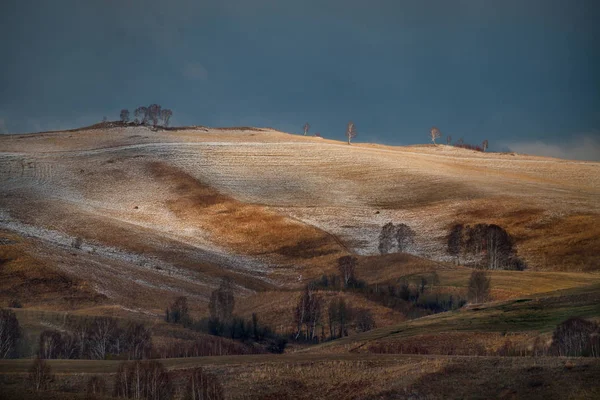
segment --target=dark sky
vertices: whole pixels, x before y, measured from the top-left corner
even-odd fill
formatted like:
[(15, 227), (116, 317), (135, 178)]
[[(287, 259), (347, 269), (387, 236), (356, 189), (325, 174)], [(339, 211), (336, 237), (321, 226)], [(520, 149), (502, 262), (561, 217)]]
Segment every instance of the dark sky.
[(0, 0), (0, 133), (10, 133), (69, 128), (96, 123), (104, 116), (117, 120), (120, 109), (156, 102), (173, 110), (174, 125), (240, 126), (265, 126), (298, 133), (306, 120), (325, 137), (342, 139), (347, 121), (354, 120), (359, 134), (356, 141), (402, 144), (425, 143), (430, 126), (437, 125), (443, 133), (478, 144), (487, 137), (492, 150), (512, 150), (600, 161), (600, 0), (463, 0), (457, 1), (343, 0), (191, 0), (171, 1), (139, 0)]

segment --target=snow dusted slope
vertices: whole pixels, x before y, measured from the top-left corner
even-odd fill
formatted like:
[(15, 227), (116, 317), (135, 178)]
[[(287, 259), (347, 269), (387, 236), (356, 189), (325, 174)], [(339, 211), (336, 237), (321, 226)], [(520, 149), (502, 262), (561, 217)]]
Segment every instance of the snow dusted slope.
[[(137, 254), (174, 271), (193, 270), (198, 263), (207, 263), (203, 273), (217, 277), (222, 269), (248, 278), (238, 279), (239, 286), (256, 288), (258, 280), (268, 286), (298, 285), (300, 281), (334, 269), (336, 257), (350, 252), (362, 255), (375, 254), (380, 227), (388, 221), (410, 224), (419, 236), (412, 253), (441, 261), (448, 260), (445, 251), (446, 234), (452, 223), (499, 223), (517, 238), (518, 250), (534, 269), (597, 269), (600, 228), (600, 164), (508, 154), (486, 154), (445, 146), (390, 147), (365, 144), (348, 145), (338, 142), (257, 129), (238, 130), (206, 129), (155, 132), (146, 128), (132, 127), (0, 137), (0, 211), (4, 217), (0, 228), (15, 231), (24, 226), (71, 237), (81, 236), (101, 249), (118, 249), (117, 254)], [(187, 250), (175, 252), (173, 243), (180, 243)]]

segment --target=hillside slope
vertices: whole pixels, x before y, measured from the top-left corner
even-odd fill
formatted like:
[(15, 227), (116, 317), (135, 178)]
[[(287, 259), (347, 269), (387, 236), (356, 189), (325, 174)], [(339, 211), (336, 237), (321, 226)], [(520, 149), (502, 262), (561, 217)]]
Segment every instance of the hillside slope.
[[(376, 282), (368, 265), (379, 265), (376, 246), (381, 226), (389, 221), (407, 223), (418, 233), (414, 255), (443, 263), (451, 261), (445, 252), (447, 230), (453, 223), (498, 223), (515, 237), (519, 254), (533, 271), (597, 271), (600, 263), (600, 164), (509, 154), (481, 153), (445, 146), (392, 147), (366, 144), (347, 145), (335, 141), (292, 135), (266, 129), (191, 129), (156, 131), (143, 127), (127, 127), (0, 137), (0, 214), (2, 274), (14, 279), (2, 281), (4, 297), (18, 296), (28, 289), (33, 303), (64, 289), (48, 276), (54, 274), (68, 284), (73, 296), (148, 310), (159, 315), (172, 298), (182, 294), (197, 300), (200, 311), (223, 275), (234, 279), (238, 296), (247, 297), (259, 292), (297, 289), (306, 281), (335, 271), (338, 257), (352, 253), (361, 256), (361, 278)], [(50, 273), (44, 275), (24, 258), (34, 259)], [(84, 240), (80, 249), (71, 247), (76, 236)], [(78, 307), (77, 302), (66, 300), (70, 307)]]

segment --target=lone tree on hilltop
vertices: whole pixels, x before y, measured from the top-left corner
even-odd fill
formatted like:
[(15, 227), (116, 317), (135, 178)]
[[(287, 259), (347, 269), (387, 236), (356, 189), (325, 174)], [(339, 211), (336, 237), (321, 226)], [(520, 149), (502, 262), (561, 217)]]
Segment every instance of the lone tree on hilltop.
[(308, 134), (310, 127), (309, 123), (307, 122), (306, 122), (303, 127), (304, 136), (306, 136)]
[(160, 117), (161, 113), (161, 106), (157, 104), (151, 104), (148, 108), (148, 116), (150, 120), (151, 120), (154, 127), (158, 126), (158, 121)]
[(171, 117), (173, 113), (170, 109), (162, 109), (160, 112), (160, 118), (162, 119), (164, 128), (165, 127), (168, 127), (170, 120)]
[(487, 275), (485, 271), (481, 270), (474, 270), (471, 275), (469, 280), (468, 287), (468, 298), (470, 302), (477, 303), (482, 303), (489, 300), (490, 291), (491, 285), (491, 278)]
[(139, 106), (134, 112), (134, 114), (136, 118), (135, 123), (136, 121), (136, 124), (146, 125), (148, 120), (148, 108), (144, 106)]
[(381, 232), (379, 236), (379, 250), (381, 254), (387, 254), (391, 252), (394, 247), (394, 243), (396, 228), (392, 222), (389, 222), (383, 226)]
[(346, 134), (347, 138), (347, 142), (350, 146), (351, 143), (351, 141), (357, 134), (357, 132), (355, 128), (355, 124), (351, 121), (350, 121), (347, 126)]
[(488, 141), (489, 140), (485, 139), (482, 144), (482, 148), (484, 152), (487, 150), (488, 146)]
[(446, 140), (447, 144), (447, 145), (451, 145), (452, 137), (451, 135), (448, 135)]
[(228, 278), (223, 278), (218, 288), (212, 292), (209, 304), (209, 309), (212, 320), (217, 320), (223, 322), (231, 320), (235, 304), (235, 298), (234, 298), (232, 281)]
[(129, 110), (125, 109), (122, 109), (120, 113), (120, 121), (125, 124), (129, 122), (129, 119), (130, 115)]
[(430, 129), (430, 133), (431, 139), (434, 144), (436, 144), (435, 141), (437, 138), (441, 137), (441, 131), (435, 126)]

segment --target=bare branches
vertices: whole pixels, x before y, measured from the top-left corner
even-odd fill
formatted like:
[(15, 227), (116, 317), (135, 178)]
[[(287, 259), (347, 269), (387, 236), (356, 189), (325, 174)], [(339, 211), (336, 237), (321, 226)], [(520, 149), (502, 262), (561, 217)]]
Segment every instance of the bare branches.
[(435, 126), (430, 129), (430, 136), (433, 143), (436, 144), (435, 141), (437, 138), (441, 137), (441, 131)]
[(491, 284), (491, 278), (487, 275), (485, 271), (481, 270), (474, 270), (471, 275), (469, 280), (468, 287), (468, 300), (476, 304), (485, 302), (489, 300)]
[(130, 115), (129, 110), (125, 109), (122, 109), (120, 113), (120, 121), (124, 124), (128, 123)]
[(139, 106), (134, 112), (134, 114), (136, 118), (135, 123), (137, 124), (146, 125), (148, 120), (148, 108), (143, 106)]
[(15, 314), (12, 310), (1, 309), (0, 312), (0, 358), (8, 358), (14, 355), (18, 341), (21, 336), (21, 330)]
[(350, 121), (347, 126), (346, 132), (347, 142), (350, 146), (352, 138), (356, 137), (357, 133), (357, 132), (355, 128), (355, 124), (351, 121)]
[(170, 109), (162, 109), (160, 113), (160, 118), (162, 119), (164, 128), (165, 127), (168, 127), (169, 123), (173, 113)]
[(310, 128), (310, 126), (308, 122), (304, 124), (303, 128), (304, 134), (304, 136), (306, 136)]

